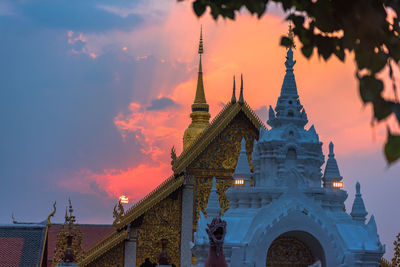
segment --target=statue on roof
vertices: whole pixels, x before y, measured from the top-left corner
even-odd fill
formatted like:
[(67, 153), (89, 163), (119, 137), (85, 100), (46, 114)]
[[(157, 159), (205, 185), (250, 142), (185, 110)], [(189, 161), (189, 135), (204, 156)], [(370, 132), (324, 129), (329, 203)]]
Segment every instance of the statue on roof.
[(124, 214), (124, 208), (121, 202), (121, 200), (119, 200), (118, 204), (115, 205), (113, 211), (113, 215), (114, 221), (113, 223), (114, 227), (118, 228), (120, 224)]
[(79, 262), (83, 256), (82, 241), (82, 234), (78, 227), (76, 223), (76, 218), (73, 214), (73, 209), (70, 198), (69, 200), (69, 205), (70, 206), (66, 207), (64, 224), (62, 230), (58, 233), (56, 246), (54, 252), (53, 262), (54, 266), (62, 265), (64, 263), (68, 263)]

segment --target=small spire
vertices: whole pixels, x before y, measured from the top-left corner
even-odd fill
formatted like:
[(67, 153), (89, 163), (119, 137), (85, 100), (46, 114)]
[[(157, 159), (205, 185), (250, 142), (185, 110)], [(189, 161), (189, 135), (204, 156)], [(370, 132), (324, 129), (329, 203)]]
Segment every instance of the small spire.
[(288, 35), (288, 37), (291, 41), (291, 43), (289, 47), (292, 48), (296, 48), (294, 41), (294, 33), (293, 31), (291, 21), (289, 24)]
[(243, 90), (243, 76), (241, 73), (241, 81), (240, 94), (239, 98), (238, 103), (242, 104), (244, 103)]
[(246, 142), (245, 138), (242, 138), (241, 144), (241, 148), (240, 152), (233, 177), (233, 178), (238, 179), (244, 179), (245, 181), (245, 186), (250, 186), (251, 174), (250, 168), (247, 155), (246, 152)]
[(202, 26), (201, 24), (200, 38), (199, 45), (198, 54), (201, 54), (199, 55), (203, 54), (203, 46), (202, 31)]
[(221, 210), (218, 197), (216, 186), (216, 179), (214, 176), (212, 180), (212, 185), (210, 194), (209, 199), (207, 205), (206, 212), (207, 218), (212, 218), (219, 217), (220, 215)]
[(324, 177), (325, 178), (331, 178), (342, 179), (342, 177), (340, 174), (336, 159), (335, 160), (334, 147), (333, 142), (330, 142), (329, 147), (329, 151), (327, 163), (325, 168)]
[(199, 55), (199, 59), (198, 78), (196, 92), (194, 103), (192, 106), (192, 111), (199, 111), (199, 110), (208, 112), (209, 107), (206, 101), (203, 82), (202, 67), (202, 59), (201, 57), (204, 51), (203, 46), (202, 34), (202, 30), (201, 28), (200, 37), (199, 49), (198, 51)]
[(233, 77), (233, 91), (231, 101), (231, 103), (236, 103), (235, 87), (235, 74)]
[(366, 219), (367, 214), (368, 214), (365, 208), (365, 207), (360, 190), (360, 184), (358, 181), (356, 184), (356, 193), (352, 208), (351, 214), (350, 215), (354, 218), (352, 219), (360, 223), (364, 223)]

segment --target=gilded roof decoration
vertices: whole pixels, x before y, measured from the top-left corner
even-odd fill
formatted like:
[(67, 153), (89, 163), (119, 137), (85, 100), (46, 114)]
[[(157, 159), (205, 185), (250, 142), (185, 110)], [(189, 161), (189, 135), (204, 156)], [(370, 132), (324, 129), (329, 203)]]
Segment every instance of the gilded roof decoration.
[[(115, 231), (100, 241), (93, 247), (85, 252), (85, 257), (80, 263), (81, 266), (85, 266), (124, 240), (127, 236), (127, 231), (122, 229), (154, 206), (173, 192), (183, 185), (184, 176), (173, 175), (167, 179), (145, 197), (130, 208), (122, 215), (118, 228), (120, 232)], [(240, 104), (236, 102), (227, 104), (219, 114), (213, 119), (211, 123), (197, 138), (188, 148), (182, 152), (180, 156), (175, 159), (173, 169), (175, 174), (181, 174), (207, 147), (227, 126), (241, 110), (254, 126), (258, 130), (261, 126), (265, 127), (258, 117), (246, 102)], [(232, 163), (226, 162), (232, 166)]]
[(227, 104), (219, 114), (213, 119), (211, 123), (196, 139), (188, 148), (184, 150), (181, 154), (175, 161), (173, 168), (174, 173), (180, 173), (184, 171), (186, 167), (202, 153), (206, 148), (222, 131), (232, 120), (240, 111), (244, 111), (243, 112), (258, 130), (261, 126), (265, 127), (258, 117), (245, 101), (242, 105), (237, 102)]

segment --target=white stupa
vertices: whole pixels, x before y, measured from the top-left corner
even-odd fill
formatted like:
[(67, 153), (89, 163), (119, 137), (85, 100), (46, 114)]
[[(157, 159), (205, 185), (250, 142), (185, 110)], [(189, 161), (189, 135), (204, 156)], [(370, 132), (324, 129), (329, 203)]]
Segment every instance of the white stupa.
[[(300, 102), (293, 72), (293, 50), (288, 48), (286, 60), (286, 72), (275, 110), (270, 106), (268, 123), (271, 127), (270, 131), (261, 127), (259, 140), (255, 141), (252, 156), (253, 173), (251, 174), (247, 158), (244, 139), (233, 179), (237, 180), (234, 187), (227, 190), (230, 208), (221, 218), (227, 222), (227, 232), (224, 245), (224, 253), (230, 267), (253, 266), (257, 267), (274, 266), (309, 266), (313, 264), (330, 267), (345, 266), (379, 266), (379, 262), (386, 249), (380, 242), (375, 221), (373, 215), (365, 224), (367, 213), (361, 195), (359, 182), (351, 214), (346, 213), (344, 203), (348, 193), (342, 189), (342, 178), (334, 154), (333, 142), (329, 146), (329, 153), (324, 175), (320, 172), (324, 161), (321, 143), (314, 127), (305, 128), (308, 121), (306, 113)], [(209, 204), (205, 212), (212, 211), (207, 217), (200, 213), (192, 251), (196, 258), (198, 264), (204, 263), (208, 250), (208, 238), (204, 228), (220, 210), (216, 194), (211, 193)]]

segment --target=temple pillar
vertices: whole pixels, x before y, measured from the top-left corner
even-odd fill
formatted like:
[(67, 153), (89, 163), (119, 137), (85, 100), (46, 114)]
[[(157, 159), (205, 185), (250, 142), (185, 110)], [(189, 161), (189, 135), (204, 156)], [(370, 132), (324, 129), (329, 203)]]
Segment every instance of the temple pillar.
[(190, 246), (190, 242), (192, 242), (193, 222), (193, 199), (194, 191), (193, 193), (194, 181), (194, 177), (191, 175), (185, 175), (184, 184), (182, 195), (182, 205), (181, 228), (181, 253), (180, 266), (191, 266), (192, 262), (192, 254)]
[(128, 238), (125, 242), (124, 261), (124, 266), (136, 266), (136, 258), (137, 238), (137, 231), (138, 230), (135, 229), (131, 230), (128, 236)]

